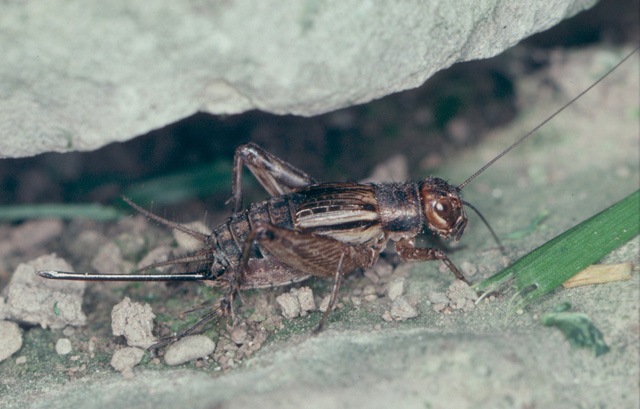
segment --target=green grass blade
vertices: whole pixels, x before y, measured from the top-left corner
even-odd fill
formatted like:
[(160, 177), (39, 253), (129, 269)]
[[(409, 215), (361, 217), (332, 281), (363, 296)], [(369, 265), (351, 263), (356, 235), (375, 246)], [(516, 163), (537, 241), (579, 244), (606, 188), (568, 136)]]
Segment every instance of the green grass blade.
[(523, 257), (501, 272), (475, 285), (474, 289), (480, 291), (496, 288), (511, 278), (515, 279), (513, 284), (520, 298), (515, 304), (514, 309), (522, 308), (538, 297), (551, 291), (576, 274), (603, 257), (640, 233), (640, 191), (636, 191), (629, 196), (544, 244)]
[(134, 202), (142, 206), (146, 206), (150, 203), (168, 205), (176, 203), (197, 197), (202, 197), (210, 195), (212, 191), (228, 190), (230, 196), (230, 183), (232, 172), (232, 164), (228, 161), (218, 161), (195, 167), (141, 182), (129, 187), (124, 194)]
[(88, 219), (98, 221), (108, 221), (117, 220), (128, 214), (112, 206), (105, 206), (98, 204), (38, 204), (36, 205), (18, 205), (0, 206), (0, 222), (11, 222), (30, 219), (42, 219), (46, 218), (67, 219)]

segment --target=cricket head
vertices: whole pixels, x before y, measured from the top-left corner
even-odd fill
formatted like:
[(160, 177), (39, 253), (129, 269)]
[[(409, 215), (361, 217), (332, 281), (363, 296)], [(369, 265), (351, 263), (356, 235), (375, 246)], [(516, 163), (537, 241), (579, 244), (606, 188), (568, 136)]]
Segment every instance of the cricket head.
[(423, 214), (428, 228), (446, 240), (454, 239), (455, 241), (459, 240), (467, 224), (468, 220), (458, 188), (451, 185), (441, 178), (431, 177), (420, 182), (420, 194)]

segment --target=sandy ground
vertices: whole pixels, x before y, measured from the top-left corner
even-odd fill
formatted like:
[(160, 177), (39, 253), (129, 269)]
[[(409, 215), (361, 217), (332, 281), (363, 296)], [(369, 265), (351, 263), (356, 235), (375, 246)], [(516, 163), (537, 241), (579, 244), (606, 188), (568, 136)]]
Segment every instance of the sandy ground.
[[(258, 405), (262, 408), (317, 407), (500, 408), (637, 408), (640, 404), (638, 384), (640, 374), (639, 277), (636, 269), (630, 281), (558, 290), (531, 305), (521, 313), (507, 318), (509, 294), (489, 302), (482, 302), (471, 312), (436, 313), (427, 295), (432, 291), (445, 291), (453, 278), (435, 262), (401, 267), (394, 273), (405, 277), (404, 296), (415, 308), (419, 316), (402, 322), (381, 319), (392, 303), (383, 295), (372, 302), (353, 302), (371, 282), (361, 274), (347, 281), (341, 294), (342, 308), (331, 316), (327, 330), (315, 337), (309, 335), (322, 314), (316, 312), (306, 317), (275, 320), (270, 336), (258, 352), (224, 367), (210, 360), (168, 368), (160, 361), (145, 359), (128, 380), (108, 366), (111, 355), (123, 342), (110, 336), (110, 307), (127, 295), (136, 301), (155, 300), (159, 289), (165, 292), (166, 315), (185, 309), (183, 296), (201, 295), (200, 290), (160, 287), (156, 284), (132, 286), (98, 284), (85, 294), (88, 326), (74, 330), (25, 329), (23, 347), (10, 358), (0, 363), (0, 406), (8, 408), (127, 407), (169, 408), (187, 404), (190, 408), (238, 408)], [(542, 211), (550, 212), (537, 229), (519, 240), (504, 240), (511, 258), (516, 258), (634, 191), (640, 185), (639, 72), (637, 56), (600, 86), (464, 189), (465, 199), (481, 209), (501, 236), (526, 227)], [(521, 112), (514, 122), (487, 138), (480, 146), (444, 159), (437, 175), (459, 182), (607, 70), (630, 50), (587, 49), (559, 55), (549, 69), (518, 82)], [(572, 304), (573, 310), (589, 314), (612, 350), (596, 359), (589, 349), (572, 349), (560, 331), (540, 325), (540, 317), (565, 300)], [(468, 231), (451, 258), (477, 281), (501, 269), (502, 261), (484, 226), (472, 215)], [(637, 267), (640, 241), (636, 238), (602, 262), (633, 261)], [(247, 293), (247, 309), (256, 308), (264, 299), (271, 303), (284, 289)], [(55, 345), (59, 338), (70, 338), (73, 350), (69, 355), (57, 355)], [(325, 295), (329, 283), (310, 280), (315, 292)], [(122, 233), (116, 228), (105, 228), (106, 235)], [(218, 344), (225, 343), (225, 335), (218, 336)]]

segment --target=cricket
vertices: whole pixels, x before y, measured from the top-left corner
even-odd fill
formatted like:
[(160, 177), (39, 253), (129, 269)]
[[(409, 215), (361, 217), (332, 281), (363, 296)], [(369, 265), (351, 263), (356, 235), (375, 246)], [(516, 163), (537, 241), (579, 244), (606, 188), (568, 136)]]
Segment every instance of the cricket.
[[(235, 322), (234, 303), (243, 290), (284, 286), (303, 281), (313, 276), (332, 279), (329, 305), (314, 332), (321, 332), (336, 301), (342, 277), (359, 268), (366, 270), (373, 266), (389, 242), (393, 242), (395, 251), (402, 262), (440, 260), (457, 279), (469, 283), (450, 258), (441, 249), (416, 247), (416, 237), (427, 230), (445, 241), (458, 241), (464, 233), (468, 220), (465, 207), (478, 214), (504, 253), (504, 249), (494, 231), (476, 208), (462, 198), (463, 189), (482, 173), (597, 85), (636, 52), (636, 48), (603, 76), (501, 152), (459, 185), (453, 185), (438, 177), (429, 177), (416, 182), (363, 184), (355, 183), (323, 183), (253, 143), (244, 144), (236, 149), (233, 166), (232, 195), (228, 202), (233, 206), (233, 214), (209, 235), (204, 234), (153, 214), (124, 198), (137, 212), (166, 226), (183, 232), (205, 243), (202, 249), (180, 257), (146, 266), (130, 274), (91, 274), (47, 270), (36, 272), (39, 276), (50, 279), (100, 281), (192, 281), (205, 282), (223, 289), (223, 296), (190, 311), (208, 310), (194, 325), (172, 336), (164, 338), (148, 349), (152, 350), (165, 346), (200, 330), (208, 323), (229, 317)], [(265, 201), (242, 208), (242, 172), (245, 166), (271, 197)], [(156, 268), (175, 265), (197, 266), (194, 271), (160, 274), (147, 273)]]

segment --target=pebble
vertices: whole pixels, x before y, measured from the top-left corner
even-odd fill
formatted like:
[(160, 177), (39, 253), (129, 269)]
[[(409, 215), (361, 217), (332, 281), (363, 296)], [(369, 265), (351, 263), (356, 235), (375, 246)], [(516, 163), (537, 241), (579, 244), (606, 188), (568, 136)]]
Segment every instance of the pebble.
[(207, 337), (202, 335), (195, 335), (186, 337), (171, 345), (167, 350), (164, 359), (166, 364), (172, 366), (177, 365), (200, 358), (202, 358), (212, 353), (215, 349), (215, 345), (214, 341)]
[(231, 329), (230, 333), (230, 337), (233, 342), (237, 345), (241, 345), (245, 343), (247, 339), (248, 333), (246, 327), (246, 326), (239, 325)]
[(418, 313), (416, 309), (402, 296), (398, 296), (394, 301), (392, 305), (390, 313), (392, 318), (397, 321), (404, 321), (411, 318), (417, 317)]
[(286, 318), (291, 319), (299, 316), (301, 312), (300, 302), (296, 296), (290, 293), (284, 293), (276, 298), (276, 302), (282, 311), (283, 316)]
[(22, 335), (18, 325), (16, 323), (8, 321), (0, 321), (0, 362), (6, 359), (21, 348), (22, 344)]
[(306, 315), (307, 312), (314, 311), (316, 307), (313, 295), (313, 292), (310, 287), (305, 286), (298, 289), (292, 289), (291, 293), (297, 297), (300, 307), (301, 311), (301, 315)]
[(387, 292), (388, 297), (393, 301), (394, 301), (400, 296), (401, 296), (404, 290), (404, 282), (405, 282), (404, 278), (396, 278), (390, 282)]
[(144, 355), (144, 350), (134, 347), (126, 347), (116, 351), (112, 357), (110, 364), (114, 369), (121, 373), (125, 379), (130, 379), (134, 377), (132, 368), (138, 364), (142, 359)]
[(56, 351), (59, 355), (65, 355), (69, 354), (72, 350), (72, 346), (70, 340), (66, 338), (60, 338), (56, 343), (55, 347)]

